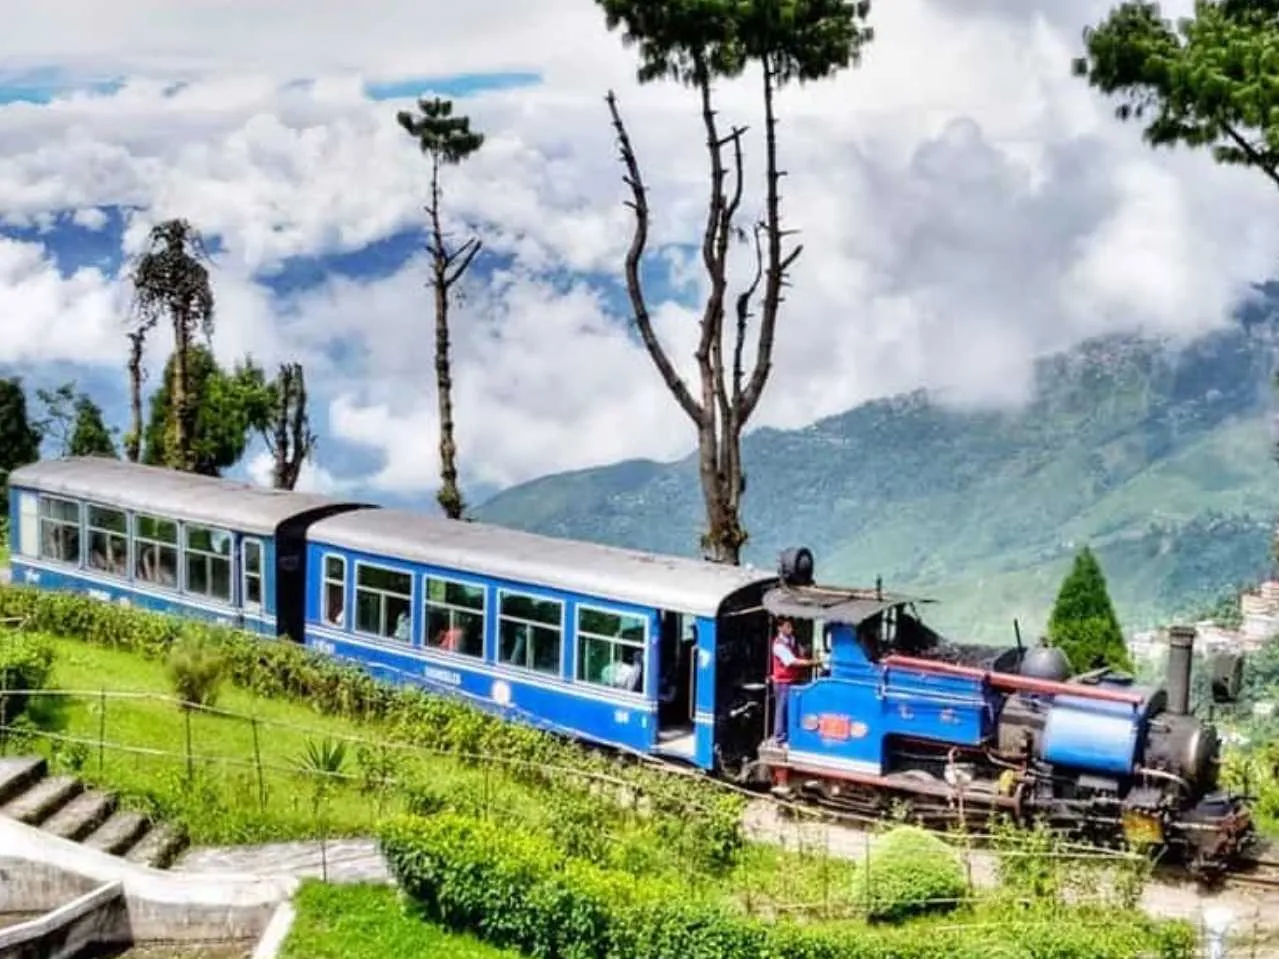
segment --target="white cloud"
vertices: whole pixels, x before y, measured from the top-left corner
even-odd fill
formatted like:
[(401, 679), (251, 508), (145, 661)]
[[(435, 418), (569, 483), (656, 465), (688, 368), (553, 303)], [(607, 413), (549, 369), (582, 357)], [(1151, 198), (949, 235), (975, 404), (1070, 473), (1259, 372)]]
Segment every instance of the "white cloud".
[(100, 209), (95, 207), (89, 207), (76, 210), (73, 216), (73, 222), (77, 225), (94, 232), (102, 230), (109, 221), (108, 215)]
[[(305, 462), (299, 472), (295, 491), (338, 496), (351, 491), (352, 485), (349, 481), (340, 480), (327, 470), (313, 462)], [(262, 450), (251, 455), (248, 459), (245, 468), (249, 481), (259, 486), (268, 487), (274, 485), (272, 480), (274, 465), (270, 451)]]
[(17, 242), (0, 236), (0, 363), (23, 364), (50, 357), (84, 363), (118, 363), (123, 355), (123, 346), (111, 327), (116, 313), (116, 292), (98, 269), (80, 269), (68, 278), (62, 278), (40, 244)]
[[(421, 4), (392, 0), (371, 17), (357, 5), (280, 0), (255, 12), (251, 30), (211, 0), (172, 6), (153, 0), (120, 0), (107, 20), (86, 15), (87, 3), (52, 0), (0, 38), (0, 57), (14, 64), (59, 62), (74, 70), (153, 74), (108, 97), (79, 96), (44, 106), (0, 106), (0, 208), (8, 221), (50, 227), (52, 210), (75, 210), (76, 222), (96, 230), (109, 203), (141, 208), (127, 230), (124, 253), (136, 253), (151, 222), (182, 214), (224, 242), (216, 266), (219, 355), (303, 360), (334, 435), (386, 453), (377, 483), (396, 490), (432, 489), (437, 480), (429, 298), (420, 261), (373, 284), (337, 279), (281, 305), (254, 278), (291, 258), (353, 250), (421, 221), (427, 167), (393, 119), (397, 104), (365, 100), (364, 78), (518, 69), (543, 71), (544, 86), (480, 94), (463, 105), (489, 139), (477, 158), (446, 175), (448, 206), (458, 219), (481, 224), (487, 248), (517, 257), (516, 269), (470, 287), (455, 320), (456, 404), (462, 463), (467, 479), (500, 484), (630, 456), (674, 457), (690, 448), (693, 432), (634, 339), (584, 274), (618, 276), (631, 225), (602, 93), (617, 87), (655, 209), (651, 255), (671, 261), (676, 287), (700, 287), (698, 256), (657, 249), (664, 241), (696, 242), (705, 208), (705, 162), (694, 94), (668, 84), (636, 88), (632, 53), (605, 31), (597, 8), (580, 0), (479, 0), (422, 18)], [(1181, 335), (1221, 322), (1246, 283), (1267, 276), (1277, 239), (1269, 189), (1249, 171), (1219, 169), (1204, 154), (1153, 152), (1068, 70), (1081, 28), (1107, 5), (983, 0), (971, 11), (932, 0), (895, 0), (872, 11), (878, 35), (857, 72), (780, 95), (786, 219), (806, 245), (785, 305), (773, 380), (756, 422), (795, 426), (877, 395), (923, 385), (948, 388), (959, 402), (1007, 402), (1023, 396), (1033, 356), (1106, 330), (1139, 328)], [(62, 279), (36, 244), (0, 244), (0, 308), (19, 325), (0, 342), (0, 360), (66, 359), (117, 364), (120, 291), (92, 269)], [(723, 121), (751, 124), (747, 172), (752, 190), (760, 185), (757, 78), (750, 76), (719, 91)], [(685, 305), (651, 303), (670, 353), (687, 373), (697, 322)], [(360, 348), (339, 368), (329, 349), (338, 340)], [(312, 86), (282, 86), (281, 79), (319, 76)], [(191, 80), (175, 93), (169, 75)]]

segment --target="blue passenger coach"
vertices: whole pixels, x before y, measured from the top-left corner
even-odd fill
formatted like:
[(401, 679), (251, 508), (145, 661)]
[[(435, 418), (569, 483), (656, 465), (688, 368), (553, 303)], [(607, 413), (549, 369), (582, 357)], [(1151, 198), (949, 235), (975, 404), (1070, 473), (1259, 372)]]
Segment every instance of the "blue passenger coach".
[(43, 461), (22, 467), (9, 474), (12, 582), (88, 594), (98, 599), (214, 621), (268, 635), (302, 636), (301, 608), (305, 581), (305, 532), (314, 519), (361, 506), (316, 495), (266, 489), (233, 481), (188, 474), (104, 458), (90, 457)]
[(756, 684), (763, 666), (758, 648), (769, 627), (760, 600), (764, 587), (777, 579), (757, 571), (559, 539), (478, 523), (460, 522), (384, 508), (338, 515), (316, 522), (309, 532), (306, 642), (314, 649), (356, 662), (380, 677), (450, 691), (512, 718), (521, 718), (610, 745), (674, 756), (709, 769), (727, 751), (735, 757), (757, 745), (760, 717), (733, 712), (747, 669)]

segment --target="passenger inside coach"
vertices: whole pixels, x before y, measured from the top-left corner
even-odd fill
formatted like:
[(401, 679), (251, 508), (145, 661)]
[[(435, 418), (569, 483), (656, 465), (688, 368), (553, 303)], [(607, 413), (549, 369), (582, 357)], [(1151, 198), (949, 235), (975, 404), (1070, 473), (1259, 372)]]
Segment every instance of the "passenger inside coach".
[(612, 662), (605, 666), (601, 674), (602, 680), (607, 684), (617, 688), (629, 691), (638, 691), (642, 685), (642, 665), (640, 661), (640, 651), (632, 648), (627, 648), (623, 650), (621, 659)]

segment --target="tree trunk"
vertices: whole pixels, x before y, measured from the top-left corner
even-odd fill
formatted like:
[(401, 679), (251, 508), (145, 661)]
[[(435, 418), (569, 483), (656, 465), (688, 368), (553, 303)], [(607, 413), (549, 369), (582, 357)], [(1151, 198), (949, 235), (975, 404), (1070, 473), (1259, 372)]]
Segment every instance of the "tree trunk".
[(430, 211), (434, 243), (433, 260), (435, 307), (435, 365), (439, 421), (439, 447), (442, 483), (436, 498), (448, 519), (462, 520), (465, 506), (458, 482), (457, 453), (453, 415), (449, 325), (449, 293), (451, 285), (461, 274), (460, 270), (450, 278), (449, 273), (450, 258), (446, 252), (440, 216), (439, 156), (432, 157), (432, 202)]
[(186, 471), (190, 470), (188, 448), (190, 444), (189, 423), (189, 409), (190, 405), (188, 372), (189, 344), (190, 338), (185, 316), (179, 312), (174, 318), (175, 349), (171, 395), (170, 421), (172, 425), (171, 436), (165, 459), (170, 468)]
[(292, 490), (296, 482), (296, 476), (290, 477), (289, 462), (289, 416), (292, 384), (291, 379), (291, 368), (287, 365), (282, 365), (278, 374), (277, 391), (277, 407), (275, 412), (273, 452), (274, 456), (273, 473), (273, 488)]
[(128, 371), (130, 383), (131, 429), (126, 441), (126, 458), (133, 463), (139, 462), (143, 427), (142, 386), (142, 367), (145, 333), (142, 329), (129, 332), (130, 352), (128, 363)]

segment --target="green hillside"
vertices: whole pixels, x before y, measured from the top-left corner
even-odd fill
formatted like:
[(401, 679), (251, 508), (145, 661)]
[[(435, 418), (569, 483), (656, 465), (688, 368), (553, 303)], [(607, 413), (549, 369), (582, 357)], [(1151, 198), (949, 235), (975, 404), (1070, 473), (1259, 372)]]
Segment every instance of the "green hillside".
[[(1269, 570), (1271, 532), (1279, 505), (1279, 471), (1271, 458), (1268, 420), (1274, 320), (1253, 318), (1181, 346), (1137, 337), (1106, 337), (1038, 363), (1034, 398), (1024, 408), (1004, 411), (963, 411), (945, 406), (923, 392), (872, 402), (797, 431), (758, 430), (743, 444), (748, 480), (746, 521), (751, 534), (746, 560), (770, 569), (780, 548), (799, 543), (814, 548), (822, 580), (869, 583), (879, 574), (895, 588), (923, 590), (943, 601), (931, 617), (939, 626), (974, 638), (1009, 639), (1014, 616), (1028, 636), (1041, 630), (1057, 587), (1078, 545), (1091, 541), (1106, 570), (1118, 611), (1127, 628), (1139, 628), (1200, 606), (1234, 584), (1254, 580)], [(701, 522), (696, 470), (692, 456), (672, 464), (634, 461), (549, 477), (502, 492), (476, 511), (477, 518), (541, 532), (693, 555)]]

